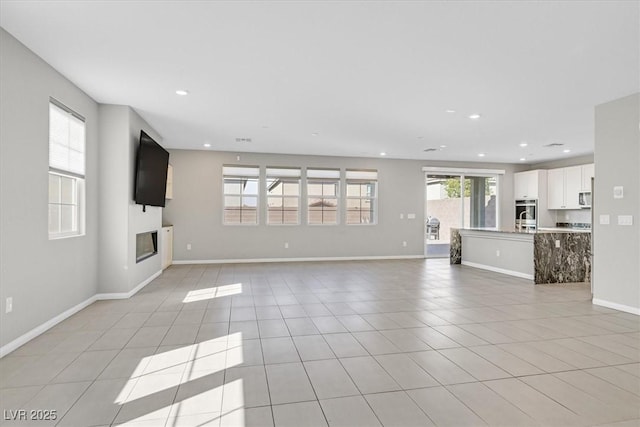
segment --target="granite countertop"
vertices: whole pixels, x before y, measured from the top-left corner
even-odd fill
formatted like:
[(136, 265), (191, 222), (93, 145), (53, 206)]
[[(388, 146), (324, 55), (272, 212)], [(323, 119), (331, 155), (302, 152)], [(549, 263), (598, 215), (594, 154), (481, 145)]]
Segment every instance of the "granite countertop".
[(486, 232), (502, 233), (521, 234), (539, 234), (562, 233), (590, 233), (591, 229), (577, 228), (540, 228), (536, 230), (521, 230), (514, 228), (470, 228), (460, 228), (459, 230), (479, 231)]

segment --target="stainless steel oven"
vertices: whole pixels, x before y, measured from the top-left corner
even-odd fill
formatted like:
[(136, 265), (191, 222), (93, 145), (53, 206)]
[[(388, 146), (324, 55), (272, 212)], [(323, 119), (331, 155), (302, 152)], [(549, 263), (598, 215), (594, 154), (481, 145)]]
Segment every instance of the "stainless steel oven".
[(525, 200), (516, 200), (515, 205), (516, 209), (515, 214), (515, 220), (516, 228), (522, 230), (536, 230), (538, 224), (537, 219), (538, 203), (538, 199), (527, 199)]

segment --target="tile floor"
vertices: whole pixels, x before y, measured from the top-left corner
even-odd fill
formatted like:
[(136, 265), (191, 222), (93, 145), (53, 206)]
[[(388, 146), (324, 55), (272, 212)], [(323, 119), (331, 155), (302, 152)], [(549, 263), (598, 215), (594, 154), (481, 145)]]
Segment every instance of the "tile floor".
[[(131, 299), (97, 302), (0, 360), (0, 405), (3, 411), (2, 425), (100, 426), (105, 425), (157, 426), (518, 426), (523, 425), (572, 426), (609, 425), (623, 427), (640, 425), (640, 317), (591, 305), (588, 284), (534, 286), (528, 281), (462, 266), (450, 266), (447, 260), (406, 260), (392, 261), (189, 266), (173, 266)], [(11, 421), (19, 409), (27, 410), (26, 417), (56, 411), (56, 420)]]

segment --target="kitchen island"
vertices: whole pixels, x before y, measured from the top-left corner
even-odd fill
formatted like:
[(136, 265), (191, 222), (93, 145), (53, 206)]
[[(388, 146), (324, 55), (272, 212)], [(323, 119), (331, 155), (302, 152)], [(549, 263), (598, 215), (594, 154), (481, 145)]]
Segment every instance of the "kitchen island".
[(591, 278), (591, 230), (582, 230), (555, 228), (551, 229), (539, 229), (535, 231), (522, 231), (514, 229), (481, 229), (465, 228), (451, 230), (451, 239), (450, 262), (493, 271), (533, 280), (535, 284), (556, 283), (589, 282)]

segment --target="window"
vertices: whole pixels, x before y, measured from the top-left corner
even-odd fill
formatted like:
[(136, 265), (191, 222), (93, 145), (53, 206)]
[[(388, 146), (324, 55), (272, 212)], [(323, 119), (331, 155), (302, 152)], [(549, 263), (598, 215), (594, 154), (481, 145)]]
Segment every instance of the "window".
[(299, 168), (266, 168), (266, 175), (267, 211), (267, 224), (272, 225), (282, 224), (287, 225), (295, 225), (299, 224), (300, 187), (300, 180), (301, 172)]
[(83, 202), (84, 194), (85, 168), (85, 123), (83, 118), (62, 106), (52, 101), (49, 105), (49, 187), (48, 210), (48, 231), (50, 239), (80, 235), (84, 233), (84, 206)]
[(375, 224), (377, 220), (376, 214), (377, 200), (377, 171), (351, 170), (346, 170), (346, 194), (347, 198), (346, 215), (346, 224)]
[(312, 225), (323, 224), (338, 224), (338, 209), (340, 178), (340, 171), (331, 169), (307, 169), (307, 195), (308, 217), (308, 223)]
[(228, 225), (252, 224), (254, 225), (258, 223), (258, 205), (259, 171), (259, 167), (223, 166), (224, 205), (223, 222)]

